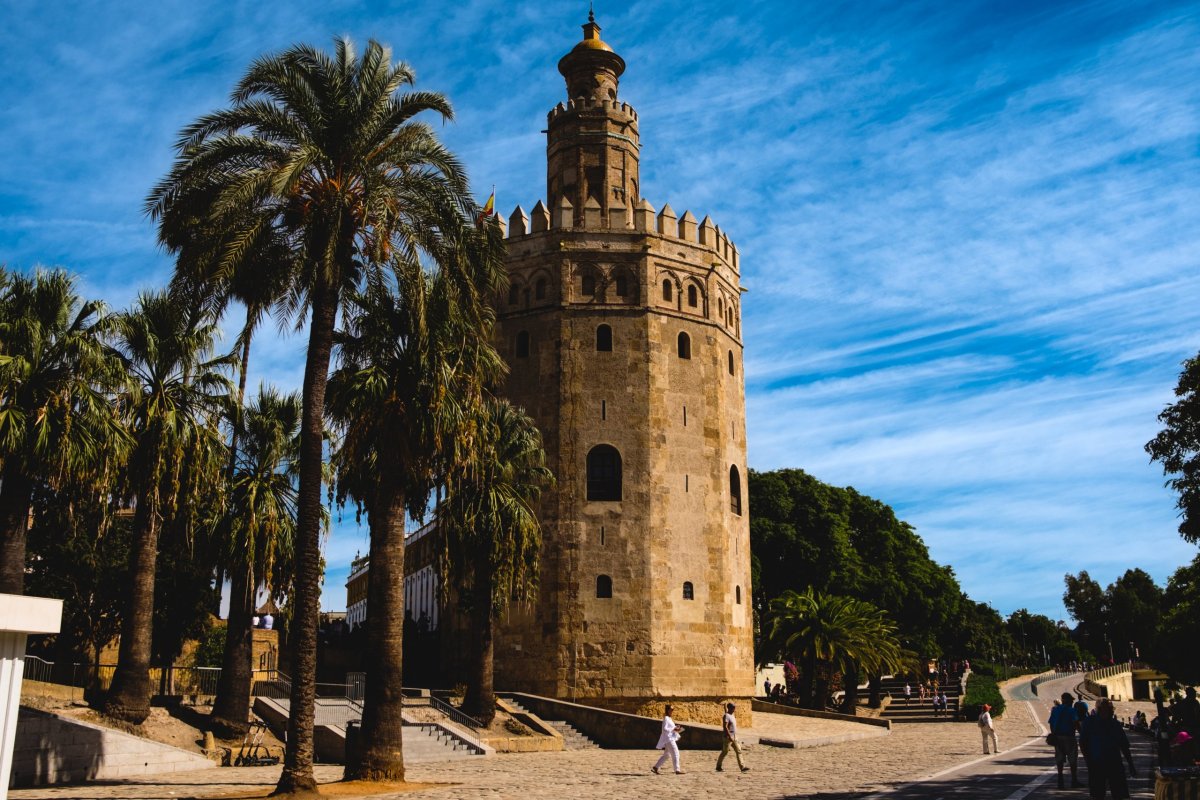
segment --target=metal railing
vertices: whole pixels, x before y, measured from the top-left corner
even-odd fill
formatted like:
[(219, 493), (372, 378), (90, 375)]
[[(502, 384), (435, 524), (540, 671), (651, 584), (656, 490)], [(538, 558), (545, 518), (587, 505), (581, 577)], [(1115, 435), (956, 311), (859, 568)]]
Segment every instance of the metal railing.
[[(37, 656), (29, 655), (24, 658), (24, 694), (35, 697), (80, 700), (86, 690), (108, 691), (117, 667), (113, 664), (67, 663), (50, 662)], [(221, 667), (203, 667), (174, 665), (167, 667), (151, 667), (149, 673), (152, 691), (155, 695), (191, 698), (194, 702), (201, 702), (215, 696), (222, 671)], [(253, 686), (268, 686), (275, 681), (277, 670), (251, 670)]]
[(435, 697), (429, 697), (430, 706), (449, 717), (452, 721), (465, 726), (473, 730), (477, 731), (484, 727), (481, 722), (455, 708), (451, 705)]

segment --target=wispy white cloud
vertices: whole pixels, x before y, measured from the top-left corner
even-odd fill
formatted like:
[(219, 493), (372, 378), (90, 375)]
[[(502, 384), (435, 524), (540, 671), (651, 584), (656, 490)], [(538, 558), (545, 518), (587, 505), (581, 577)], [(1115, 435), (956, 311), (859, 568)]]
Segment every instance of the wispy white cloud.
[[(600, 11), (605, 36), (628, 61), (620, 92), (641, 114), (643, 192), (652, 203), (709, 215), (736, 240), (742, 254), (751, 466), (798, 466), (891, 503), (922, 532), (936, 558), (954, 565), (968, 592), (1006, 611), (1024, 605), (1060, 618), (1061, 575), (1085, 567), (1104, 580), (1135, 564), (1161, 579), (1192, 552), (1176, 537), (1173, 500), (1143, 453), (1182, 359), (1200, 349), (1200, 152), (1199, 14), (1183, 2), (987, 3), (760, 3), (733, 7), (710, 0), (659, 0)], [(221, 104), (251, 58), (301, 40), (324, 46), (334, 34), (379, 38), (417, 68), (419, 87), (449, 92), (458, 113), (445, 138), (464, 158), (481, 196), (495, 183), (503, 212), (535, 202), (544, 193), (544, 114), (565, 94), (554, 64), (578, 37), (578, 3), (416, 3), (382, 11), (353, 2), (273, 4), (164, 1), (130, 13), (122, 4), (97, 0), (68, 7), (17, 5), (0, 31), (8, 78), (0, 87), (0, 263), (61, 265), (81, 271), (85, 288), (120, 306), (171, 272), (140, 203), (169, 165), (178, 128)], [(250, 380), (299, 386), (305, 336), (265, 330), (257, 339)], [(348, 557), (365, 546), (365, 532), (344, 520), (329, 537), (324, 607), (337, 607)]]

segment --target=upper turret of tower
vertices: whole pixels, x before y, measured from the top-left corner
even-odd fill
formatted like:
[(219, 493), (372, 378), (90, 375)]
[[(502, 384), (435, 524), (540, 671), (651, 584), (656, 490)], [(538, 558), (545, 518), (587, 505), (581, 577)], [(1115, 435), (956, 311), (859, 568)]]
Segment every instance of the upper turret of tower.
[[(599, 209), (601, 219), (607, 223), (610, 208), (620, 208), (626, 216), (640, 197), (638, 189), (640, 147), (636, 113), (632, 107), (617, 100), (618, 81), (625, 69), (625, 62), (600, 36), (600, 28), (591, 12), (583, 27), (584, 38), (559, 61), (558, 68), (566, 80), (568, 95), (567, 104), (560, 103), (549, 113), (547, 129), (547, 200), (556, 209), (564, 199), (571, 204), (575, 223), (583, 224), (585, 207), (590, 203)], [(622, 218), (620, 228), (629, 221)]]
[(625, 69), (625, 62), (611, 47), (600, 38), (601, 27), (595, 22), (594, 14), (589, 10), (588, 22), (582, 26), (584, 37), (570, 52), (559, 61), (558, 68), (566, 80), (569, 100), (583, 98), (596, 101), (616, 101), (619, 78)]

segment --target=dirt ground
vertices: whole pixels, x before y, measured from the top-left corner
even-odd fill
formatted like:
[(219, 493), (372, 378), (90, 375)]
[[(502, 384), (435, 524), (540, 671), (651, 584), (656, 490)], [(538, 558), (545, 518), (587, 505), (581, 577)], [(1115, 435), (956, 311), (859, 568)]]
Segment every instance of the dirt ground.
[[(78, 690), (72, 694), (67, 687), (55, 687), (69, 691), (59, 692), (40, 691), (35, 693), (23, 693), (22, 704), (66, 717), (117, 729), (130, 734), (195, 753), (204, 754), (204, 732), (211, 706), (205, 705), (194, 706), (181, 704), (173, 707), (152, 707), (150, 715), (141, 725), (131, 725), (105, 717), (85, 704)], [(267, 729), (262, 742), (274, 753), (283, 753), (283, 743)], [(218, 749), (229, 748), (235, 757), (242, 744), (242, 739), (225, 740), (216, 738), (215, 743)]]

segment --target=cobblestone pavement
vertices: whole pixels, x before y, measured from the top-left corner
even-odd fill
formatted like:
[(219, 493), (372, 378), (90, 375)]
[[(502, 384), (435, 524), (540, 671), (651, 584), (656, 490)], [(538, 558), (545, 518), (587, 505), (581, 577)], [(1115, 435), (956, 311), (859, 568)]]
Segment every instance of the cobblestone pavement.
[[(917, 779), (979, 756), (980, 740), (976, 727), (970, 723), (896, 725), (890, 735), (806, 749), (791, 749), (749, 745), (744, 752), (750, 772), (738, 773), (735, 762), (727, 761), (725, 773), (714, 772), (716, 752), (683, 750), (684, 775), (652, 775), (649, 769), (660, 753), (653, 750), (599, 750), (546, 754), (517, 754), (412, 766), (407, 779), (439, 786), (373, 796), (383, 798), (458, 800), (485, 798), (517, 798), (531, 800), (574, 798), (629, 798), (647, 796), (693, 800), (714, 794), (724, 798), (836, 798)], [(48, 798), (74, 798), (78, 800), (125, 800), (199, 798), (264, 795), (274, 786), (279, 768), (215, 768), (132, 782), (9, 791), (11, 800), (44, 800)], [(1026, 714), (1014, 713), (997, 724), (1001, 743), (1005, 748), (1036, 734), (1036, 727)], [(340, 766), (317, 767), (318, 781), (331, 782), (341, 778)]]

